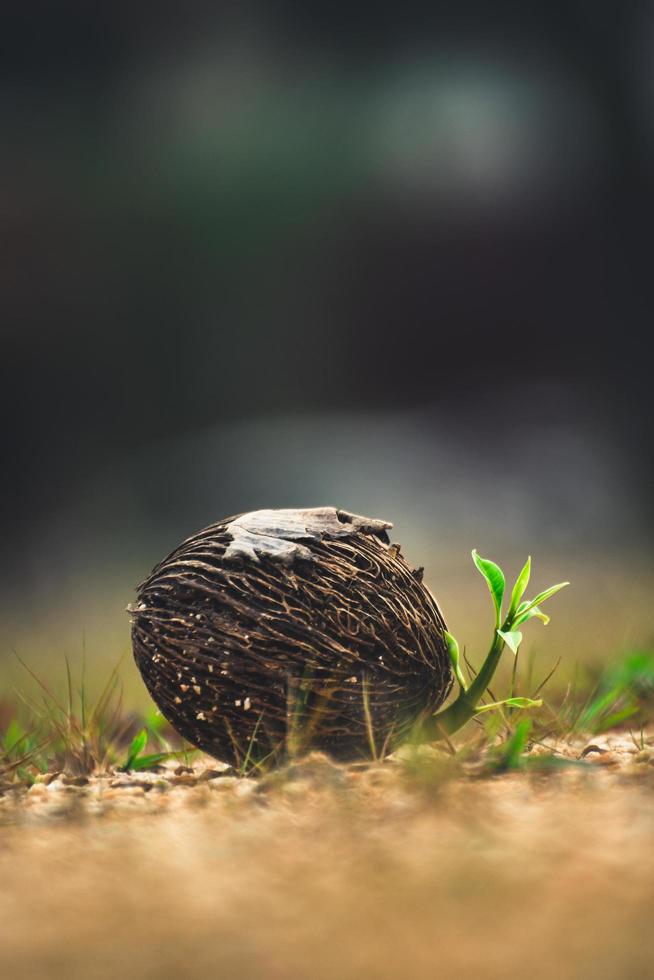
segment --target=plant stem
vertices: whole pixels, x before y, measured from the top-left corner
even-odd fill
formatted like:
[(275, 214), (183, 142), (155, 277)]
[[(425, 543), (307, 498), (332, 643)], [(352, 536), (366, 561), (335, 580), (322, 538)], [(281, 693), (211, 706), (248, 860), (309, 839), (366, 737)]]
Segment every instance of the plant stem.
[(460, 691), (459, 696), (451, 705), (441, 712), (426, 719), (423, 723), (421, 729), (421, 737), (429, 741), (441, 739), (445, 736), (452, 734), (461, 728), (474, 716), (476, 708), (492, 679), (500, 659), (505, 645), (504, 641), (496, 631), (494, 640), (483, 664), (467, 691)]

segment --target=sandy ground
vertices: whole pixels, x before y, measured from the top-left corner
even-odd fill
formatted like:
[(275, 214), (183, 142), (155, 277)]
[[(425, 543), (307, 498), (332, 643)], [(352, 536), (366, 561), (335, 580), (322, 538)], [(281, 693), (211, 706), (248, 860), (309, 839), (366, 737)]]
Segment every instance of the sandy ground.
[[(219, 773), (209, 758), (195, 763), (192, 771), (107, 775), (77, 786), (59, 776), (21, 793), (6, 788), (0, 799), (0, 958), (3, 976), (20, 979), (55, 977), (76, 979), (192, 977), (335, 980), (454, 977), (604, 978), (637, 980), (654, 976), (650, 930), (654, 892), (654, 736), (641, 749), (623, 734), (597, 740), (584, 765), (547, 774), (511, 773), (482, 779), (473, 772), (450, 776), (444, 757), (339, 769), (322, 756), (309, 757), (283, 773), (257, 781)], [(567, 751), (577, 757), (585, 745), (582, 740)]]

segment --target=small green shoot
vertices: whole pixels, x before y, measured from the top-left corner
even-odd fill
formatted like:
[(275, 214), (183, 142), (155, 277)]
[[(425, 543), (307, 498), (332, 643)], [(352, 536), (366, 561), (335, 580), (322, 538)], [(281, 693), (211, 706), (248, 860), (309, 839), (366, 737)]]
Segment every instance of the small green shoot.
[(502, 606), (505, 587), (505, 577), (500, 567), (491, 561), (480, 557), (474, 548), (472, 554), (473, 562), (484, 578), (489, 589), (496, 612), (496, 627), (499, 628), (502, 620)]
[(460, 668), (458, 643), (450, 633), (444, 633), (448, 653), (459, 688), (459, 694), (455, 701), (442, 711), (427, 720), (422, 734), (429, 739), (443, 738), (457, 731), (471, 719), (482, 712), (497, 709), (528, 709), (541, 706), (541, 701), (528, 698), (514, 697), (499, 701), (494, 698), (491, 704), (480, 704), (489, 687), (505, 646), (516, 656), (523, 637), (517, 627), (533, 618), (537, 618), (546, 624), (549, 620), (541, 611), (539, 606), (566, 586), (567, 582), (559, 583), (539, 593), (531, 600), (522, 600), (529, 582), (531, 571), (531, 558), (527, 559), (517, 578), (512, 590), (507, 614), (503, 618), (503, 604), (506, 582), (502, 569), (492, 561), (483, 558), (473, 549), (472, 558), (475, 566), (484, 578), (490, 592), (495, 612), (495, 625), (493, 638), (490, 649), (485, 660), (469, 686), (465, 682)]
[(147, 728), (143, 728), (133, 739), (129, 747), (127, 758), (125, 764), (121, 768), (122, 771), (129, 771), (136, 768), (139, 757), (147, 744), (148, 736)]
[[(85, 663), (78, 681), (66, 658), (62, 697), (55, 688), (48, 687), (20, 657), (15, 655), (35, 683), (41, 696), (37, 697), (18, 692), (23, 710), (10, 719), (4, 731), (0, 733), (0, 776), (18, 777), (22, 783), (29, 783), (41, 773), (62, 771), (70, 775), (90, 775), (97, 772), (110, 770), (124, 754), (126, 745), (133, 730), (133, 717), (124, 712), (118, 665), (113, 669), (97, 700), (91, 702), (86, 686)], [(164, 737), (165, 719), (158, 711), (151, 711), (146, 717), (144, 726), (130, 742), (122, 771), (150, 769), (167, 759), (187, 755), (188, 749), (172, 752)], [(160, 751), (148, 755), (144, 754), (149, 739)]]
[(165, 744), (158, 733), (153, 733), (148, 726), (140, 730), (133, 738), (128, 750), (127, 758), (124, 764), (118, 770), (123, 772), (136, 771), (141, 771), (153, 768), (168, 760), (187, 755), (188, 750), (173, 751), (169, 750), (143, 755), (149, 739), (154, 734), (160, 744)]
[(496, 710), (505, 707), (523, 709), (540, 708), (543, 703), (542, 699), (532, 699), (525, 697), (517, 696), (519, 697), (512, 697), (499, 701), (487, 703), (476, 707), (475, 712), (477, 715), (490, 710)]
[(510, 604), (507, 618), (512, 619), (514, 618), (529, 582), (531, 570), (531, 557), (530, 555), (518, 576), (512, 591)]
[(467, 690), (467, 683), (461, 669), (460, 662), (459, 646), (456, 640), (452, 634), (445, 630), (444, 637), (453, 672), (461, 690)]
[(539, 608), (539, 605), (568, 585), (568, 581), (553, 586), (537, 595), (534, 599), (520, 606), (520, 610), (513, 620), (513, 625), (517, 626), (535, 616), (542, 619), (545, 618)]
[(638, 715), (654, 702), (654, 653), (636, 651), (616, 662), (603, 671), (594, 687), (581, 705), (564, 704), (561, 709), (559, 723), (567, 731), (600, 734)]
[(502, 747), (496, 761), (496, 771), (509, 771), (519, 768), (529, 739), (532, 723), (529, 718), (524, 718), (516, 724), (515, 729), (512, 734)]

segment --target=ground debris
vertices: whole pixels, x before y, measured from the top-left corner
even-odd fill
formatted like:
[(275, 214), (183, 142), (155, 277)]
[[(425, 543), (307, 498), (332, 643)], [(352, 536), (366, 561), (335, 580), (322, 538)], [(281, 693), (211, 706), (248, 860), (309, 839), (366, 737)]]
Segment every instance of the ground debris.
[[(9, 976), (49, 977), (56, 973), (77, 980), (140, 976), (235, 976), (268, 980), (304, 975), (309, 961), (313, 980), (395, 980), (400, 976), (431, 980), (436, 962), (440, 973), (472, 980), (483, 961), (489, 980), (515, 973), (515, 963), (529, 957), (533, 979), (649, 976), (651, 951), (640, 940), (648, 925), (654, 889), (654, 768), (648, 743), (612, 735), (602, 739), (532, 746), (538, 760), (555, 750), (573, 764), (545, 777), (523, 769), (471, 779), (447, 752), (417, 753), (394, 761), (339, 765), (317, 752), (261, 778), (241, 777), (202, 756), (188, 773), (166, 763), (163, 774), (115, 771), (91, 776), (85, 786), (68, 785), (62, 776), (2, 796), (0, 864), (3, 963)], [(147, 895), (148, 932), (133, 928)], [(244, 922), (257, 921), (256, 944), (246, 934)], [(578, 756), (592, 743), (605, 751)], [(613, 758), (610, 766), (591, 759)]]
[[(137, 813), (133, 805), (138, 799), (149, 813), (153, 800), (158, 799), (156, 813), (212, 800), (256, 801), (280, 792), (285, 799), (308, 799), (357, 794), (399, 799), (406, 792), (428, 789), (432, 794), (451, 782), (462, 784), (469, 780), (485, 780), (500, 773), (495, 762), (497, 747), (482, 745), (454, 756), (446, 746), (434, 745), (404, 746), (383, 760), (367, 760), (346, 764), (335, 763), (328, 755), (316, 751), (261, 776), (242, 776), (228, 765), (200, 754), (191, 766), (168, 760), (153, 770), (100, 772), (87, 776), (55, 771), (38, 774), (30, 787), (26, 782), (0, 780), (0, 822), (18, 823), (29, 815), (29, 822), (85, 816)], [(651, 735), (643, 731), (637, 739), (624, 732), (615, 732), (589, 739), (579, 735), (569, 739), (551, 738), (532, 743), (520, 761), (516, 775), (524, 779), (529, 773), (560, 774), (568, 767), (580, 775), (604, 772), (617, 782), (654, 783), (654, 754)], [(124, 804), (129, 798), (132, 802), (126, 811)]]

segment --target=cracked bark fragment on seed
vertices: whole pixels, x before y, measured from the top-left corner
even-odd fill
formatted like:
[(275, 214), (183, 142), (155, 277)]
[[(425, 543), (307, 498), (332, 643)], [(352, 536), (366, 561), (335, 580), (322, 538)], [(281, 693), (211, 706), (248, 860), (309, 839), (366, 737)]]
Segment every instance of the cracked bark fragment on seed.
[(331, 507), (304, 509), (276, 509), (254, 511), (242, 515), (228, 524), (226, 530), (232, 540), (225, 552), (225, 559), (240, 558), (256, 562), (262, 557), (272, 558), (289, 565), (296, 559), (314, 560), (314, 555), (302, 541), (318, 542), (324, 539), (346, 538), (358, 532), (371, 533), (386, 539), (385, 531), (392, 527), (391, 523), (353, 514)]

